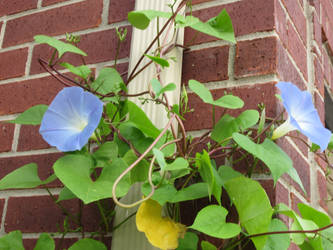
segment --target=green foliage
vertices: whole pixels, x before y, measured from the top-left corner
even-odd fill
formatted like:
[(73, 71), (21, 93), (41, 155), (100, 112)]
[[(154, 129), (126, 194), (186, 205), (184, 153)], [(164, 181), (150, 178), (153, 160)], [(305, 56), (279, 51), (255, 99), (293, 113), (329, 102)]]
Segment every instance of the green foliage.
[(175, 250), (196, 250), (197, 248), (198, 243), (199, 239), (197, 235), (195, 233), (191, 232), (186, 232), (184, 238), (180, 238), (179, 241), (179, 245), (177, 249)]
[(199, 171), (200, 175), (204, 182), (208, 183), (208, 189), (209, 197), (213, 194), (219, 204), (221, 204), (222, 184), (216, 171), (211, 163), (208, 153), (204, 150), (202, 154), (197, 153), (196, 156), (196, 165)]
[[(257, 123), (259, 118), (259, 114), (258, 111), (254, 110), (245, 110), (245, 111), (235, 118), (227, 114), (222, 117), (215, 126), (213, 130), (212, 131), (211, 138), (217, 142), (221, 142), (226, 139), (231, 137), (233, 133), (245, 130), (253, 126)], [(227, 143), (226, 141), (225, 144)]]
[(55, 243), (51, 236), (50, 235), (46, 233), (42, 233), (39, 238), (34, 249), (35, 250), (54, 250), (55, 248)]
[(164, 93), (168, 91), (172, 91), (176, 89), (176, 85), (174, 83), (170, 83), (163, 87), (162, 86), (160, 82), (156, 79), (154, 77), (151, 81), (151, 83), (153, 90), (155, 94), (155, 99), (162, 95)]
[[(92, 158), (84, 155), (67, 155), (57, 160), (53, 166), (54, 171), (56, 175), (66, 187), (86, 204), (95, 201), (111, 197), (112, 195), (112, 187), (114, 182), (121, 172), (127, 168), (126, 162), (122, 159), (118, 158), (104, 167), (100, 175), (95, 182), (93, 181), (90, 176), (94, 166)], [(130, 187), (130, 183), (128, 175), (119, 183), (116, 193), (120, 198), (126, 194)]]
[(128, 13), (128, 20), (134, 27), (142, 30), (146, 29), (149, 25), (151, 20), (152, 20), (158, 17), (169, 18), (171, 15), (171, 13), (153, 10), (141, 10), (139, 11), (132, 11)]
[(199, 231), (211, 236), (224, 239), (231, 238), (239, 234), (241, 230), (240, 225), (232, 223), (228, 223), (225, 221), (227, 216), (228, 212), (225, 208), (217, 205), (210, 205), (200, 210), (195, 219), (194, 223), (189, 227)]
[(36, 35), (35, 37), (34, 35), (35, 42), (41, 44), (47, 44), (52, 47), (56, 49), (58, 52), (58, 56), (59, 58), (63, 56), (66, 52), (68, 52), (81, 55), (83, 56), (87, 56), (87, 54), (75, 46), (69, 43), (66, 43), (52, 37), (51, 37), (44, 35)]
[[(103, 68), (99, 73), (98, 77), (95, 80), (91, 85), (92, 89), (97, 92), (101, 94), (106, 95), (111, 93), (116, 94), (122, 90), (125, 91), (127, 90), (122, 78), (116, 69), (112, 68)], [(104, 100), (107, 101), (115, 101), (115, 98), (109, 97), (105, 97)]]
[(207, 241), (203, 241), (202, 240), (201, 245), (202, 250), (217, 250), (217, 248), (211, 243)]
[[(318, 229), (318, 227), (315, 222), (311, 221), (313, 220), (303, 218), (300, 216), (295, 212), (282, 203), (280, 203), (275, 208), (276, 212), (283, 214), (293, 219), (293, 223), (291, 227), (292, 230), (313, 230)], [(298, 245), (302, 245), (308, 237), (309, 242), (308, 242), (310, 245), (318, 243), (314, 237), (317, 236), (313, 233), (298, 233), (296, 234), (291, 234), (291, 238), (294, 243)], [(321, 241), (320, 244), (321, 246)]]
[(86, 239), (82, 239), (73, 244), (68, 250), (107, 250), (106, 246), (102, 243), (99, 241), (93, 239), (85, 238)]
[[(115, 189), (117, 198), (124, 197), (133, 185), (140, 185), (143, 198), (152, 193), (151, 201), (145, 201), (139, 206), (152, 206), (148, 213), (140, 211), (142, 219), (151, 224), (151, 228), (156, 228), (156, 237), (170, 241), (173, 236), (179, 241), (178, 250), (213, 250), (220, 249), (204, 239), (208, 236), (220, 238), (222, 248), (229, 249), (243, 247), (251, 241), (258, 250), (288, 249), (292, 241), (302, 249), (324, 250), (333, 248), (333, 229), (329, 216), (305, 204), (297, 204), (300, 215), (282, 203), (272, 209), (268, 196), (260, 183), (250, 178), (259, 160), (267, 166), (275, 183), (286, 173), (305, 191), (299, 176), (287, 154), (269, 138), (279, 117), (267, 118), (264, 103), (258, 104), (258, 110), (250, 109), (231, 111), (229, 110), (243, 108), (244, 102), (238, 97), (226, 92), (215, 100), (210, 90), (203, 84), (195, 80), (189, 80), (188, 88), (206, 104), (210, 104), (209, 113), (212, 112), (213, 128), (206, 131), (198, 138), (193, 138), (186, 130), (188, 124), (183, 123), (194, 104), (189, 99), (184, 85), (179, 103), (175, 103), (164, 94), (178, 89), (175, 83), (163, 83), (163, 69), (170, 66), (169, 61), (172, 57), (164, 53), (166, 48), (179, 45), (164, 42), (169, 40), (166, 33), (174, 39), (179, 29), (189, 27), (197, 31), (232, 43), (236, 42), (232, 22), (226, 10), (222, 10), (216, 17), (204, 22), (190, 14), (181, 15), (175, 9), (176, 1), (170, 4), (171, 12), (148, 10), (128, 12), (128, 20), (136, 28), (145, 30), (153, 19), (166, 18), (172, 26), (166, 27), (167, 32), (157, 36), (130, 73), (129, 81), (125, 81), (116, 69), (118, 57), (128, 29), (116, 30), (117, 41), (114, 66), (97, 69), (98, 75), (95, 80), (89, 65), (75, 65), (55, 59), (56, 55), (61, 58), (66, 52), (86, 56), (77, 46), (80, 40), (78, 36), (66, 35), (66, 42), (42, 35), (35, 36), (35, 42), (49, 45), (55, 49), (49, 61), (49, 71), (62, 66), (75, 75), (72, 81), (60, 72), (56, 71), (58, 75), (94, 94), (104, 102), (103, 113), (97, 120), (97, 129), (86, 137), (92, 136), (87, 144), (73, 152), (67, 152), (53, 164), (53, 174), (45, 180), (40, 180), (36, 163), (27, 164), (11, 172), (0, 180), (0, 190), (34, 188), (52, 182), (58, 178), (64, 186), (56, 199), (50, 192), (51, 197), (63, 211), (65, 218), (57, 233), (63, 237), (68, 233), (79, 233), (84, 237), (71, 246), (68, 250), (106, 250), (106, 246), (98, 240), (125, 223), (134, 213), (110, 230), (110, 225), (115, 214), (114, 205), (110, 200)], [(146, 57), (152, 61), (157, 70), (153, 79), (146, 79), (141, 84), (147, 88), (141, 93), (127, 94), (127, 84), (146, 68), (140, 62)], [(139, 102), (162, 106), (167, 111), (158, 115), (176, 116), (169, 127), (159, 130), (139, 106)], [(85, 207), (88, 203), (96, 204), (101, 216), (100, 227), (88, 237), (82, 225)], [(10, 123), (29, 125), (40, 125), (48, 105), (36, 105), (25, 111)], [(14, 231), (0, 238), (0, 250), (24, 250), (21, 232)], [(208, 204), (197, 213), (193, 224), (188, 227), (180, 224), (184, 212), (182, 202), (202, 205), (202, 197)], [(55, 243), (49, 234), (41, 233), (34, 250), (55, 250)], [(63, 207), (61, 201), (79, 199), (79, 211), (75, 214)], [(228, 211), (224, 206), (236, 208), (238, 215), (237, 221), (229, 224)], [(236, 164), (245, 158), (248, 165), (247, 177), (241, 172), (236, 171)], [(289, 230), (277, 217), (279, 213), (291, 217), (292, 225)], [(78, 128), (75, 120), (69, 127), (87, 131), (82, 120)], [(228, 205), (222, 198), (222, 189), (231, 201)], [(312, 144), (310, 151), (318, 153), (319, 145)], [(205, 124), (199, 117), (190, 122)], [(333, 136), (327, 148), (333, 150)], [(71, 106), (71, 114), (75, 115), (76, 110)], [(66, 127), (57, 130), (68, 131)], [(216, 124), (216, 116), (221, 116)], [(69, 103), (76, 101), (74, 97)], [(268, 120), (272, 122), (264, 126)]]
[(189, 88), (203, 100), (203, 102), (216, 106), (222, 107), (224, 108), (235, 109), (242, 108), (244, 104), (244, 102), (238, 97), (231, 95), (225, 95), (220, 98), (216, 100), (214, 100), (212, 95), (209, 90), (204, 85), (199, 82), (195, 80), (190, 80), (189, 83)]
[(11, 172), (4, 177), (0, 180), (0, 190), (11, 189), (19, 189), (34, 188), (40, 185), (49, 183), (55, 180), (57, 178), (53, 175), (50, 176), (50, 177), (43, 181), (39, 179), (38, 173), (38, 169), (37, 164), (33, 163), (29, 163)]
[(47, 105), (39, 104), (41, 105), (36, 105), (28, 109), (18, 116), (15, 120), (9, 121), (7, 122), (12, 123), (28, 125), (37, 125), (41, 124), (42, 119), (44, 115), (44, 114), (48, 108), (48, 106)]
[(250, 140), (248, 137), (238, 133), (234, 133), (232, 136), (236, 143), (241, 147), (258, 158), (263, 161), (270, 170), (275, 183), (284, 173), (288, 173), (293, 180), (300, 185), (303, 190), (305, 190), (296, 171), (293, 167), (291, 159), (289, 157), (282, 149), (269, 139), (266, 138), (262, 144), (257, 144)]
[(77, 67), (69, 63), (63, 62), (59, 64), (66, 68), (72, 73), (86, 80), (89, 76), (91, 74), (91, 70), (88, 66), (84, 65), (78, 66)]
[(20, 231), (13, 231), (8, 234), (0, 238), (0, 250), (24, 250), (24, 247), (22, 241), (22, 235)]
[(232, 22), (229, 15), (228, 14), (224, 8), (219, 14), (218, 16), (212, 18), (206, 22), (204, 23), (200, 21), (196, 23), (194, 23), (190, 25), (189, 26), (194, 29), (205, 34), (216, 37), (220, 39), (228, 41), (232, 43), (236, 43)]
[[(268, 231), (270, 225), (273, 212), (269, 199), (265, 191), (259, 183), (251, 179), (242, 176), (240, 177), (234, 178), (226, 182), (224, 186), (231, 200), (234, 204), (237, 210), (239, 217), (240, 223), (246, 230), (250, 234), (256, 234), (266, 232)], [(266, 236), (257, 237), (251, 238), (257, 249), (263, 249), (267, 238)]]
[(135, 126), (148, 136), (155, 138), (160, 134), (160, 132), (153, 124), (143, 111), (134, 103), (130, 101), (128, 101), (128, 105), (129, 121)]
[[(236, 42), (232, 23), (231, 18), (224, 8), (217, 16), (212, 18), (206, 22), (201, 21), (197, 18), (190, 16), (185, 17), (180, 15), (177, 15), (175, 20), (178, 26), (183, 28), (186, 27), (190, 27), (198, 31), (211, 36), (234, 43)], [(139, 11), (133, 11), (128, 13), (128, 21), (136, 28), (143, 30), (147, 28), (152, 20), (158, 17), (165, 18), (171, 18), (171, 13), (153, 10), (141, 10)]]
[(160, 57), (161, 56), (156, 56), (146, 55), (148, 54), (144, 55), (149, 58), (151, 60), (157, 64), (159, 64), (159, 65), (163, 67), (161, 68), (168, 67), (170, 66), (169, 62), (165, 59)]
[[(273, 234), (268, 236), (267, 240), (263, 249), (264, 250), (273, 250), (277, 249), (282, 250), (286, 250), (289, 248), (290, 242), (290, 238), (289, 234)], [(287, 227), (281, 220), (277, 219), (272, 219), (270, 226), (268, 231), (270, 232), (287, 231), (288, 229)]]

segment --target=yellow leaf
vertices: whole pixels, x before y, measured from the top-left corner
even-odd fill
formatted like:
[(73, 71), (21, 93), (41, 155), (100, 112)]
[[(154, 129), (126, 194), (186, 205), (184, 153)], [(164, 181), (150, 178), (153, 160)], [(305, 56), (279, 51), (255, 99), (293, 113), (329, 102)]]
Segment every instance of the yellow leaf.
[(178, 238), (184, 236), (186, 229), (185, 225), (177, 223), (170, 218), (161, 216), (162, 208), (159, 203), (153, 200), (149, 199), (141, 204), (136, 215), (136, 223), (138, 230), (144, 232), (149, 242), (154, 246), (164, 250), (172, 249), (176, 249), (178, 246)]

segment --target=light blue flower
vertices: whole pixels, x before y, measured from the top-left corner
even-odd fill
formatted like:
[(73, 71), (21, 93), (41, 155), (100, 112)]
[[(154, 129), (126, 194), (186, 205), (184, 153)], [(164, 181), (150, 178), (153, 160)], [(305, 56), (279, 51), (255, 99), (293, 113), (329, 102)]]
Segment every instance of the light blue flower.
[(98, 125), (102, 115), (103, 107), (103, 102), (91, 93), (83, 91), (83, 89), (79, 87), (66, 87), (58, 93), (43, 116), (39, 132), (46, 142), (63, 152), (79, 150), (87, 143), (90, 137), (94, 132)]
[(326, 149), (330, 140), (331, 136), (331, 132), (323, 126), (321, 122), (318, 114), (312, 102), (312, 98), (310, 93), (306, 91), (302, 91), (290, 82), (279, 82), (276, 86), (280, 89), (281, 93), (283, 104), (288, 114), (288, 119), (273, 132), (272, 140), (276, 139), (284, 135), (293, 130), (299, 130), (303, 134), (309, 138), (312, 142), (320, 146), (321, 150), (322, 151)]

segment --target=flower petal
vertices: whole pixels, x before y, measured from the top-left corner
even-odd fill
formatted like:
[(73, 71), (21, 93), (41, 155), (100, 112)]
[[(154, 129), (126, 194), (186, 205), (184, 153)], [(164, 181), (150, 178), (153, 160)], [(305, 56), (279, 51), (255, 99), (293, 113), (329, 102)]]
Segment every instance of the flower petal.
[(289, 82), (279, 82), (276, 86), (280, 89), (284, 107), (288, 113), (291, 125), (297, 129), (302, 133), (308, 137), (311, 141), (319, 145), (322, 151), (326, 149), (329, 142), (331, 136), (331, 132), (323, 126), (320, 120), (318, 113), (313, 104), (311, 94), (308, 92), (299, 90), (296, 86)]
[(89, 138), (97, 127), (99, 123), (103, 110), (103, 103), (97, 97), (90, 93), (82, 90), (82, 88), (76, 87), (68, 87), (60, 91), (54, 99), (45, 113), (40, 128), (40, 133), (43, 137), (50, 145), (55, 146), (60, 150), (64, 152), (69, 151), (79, 150), (88, 142)]

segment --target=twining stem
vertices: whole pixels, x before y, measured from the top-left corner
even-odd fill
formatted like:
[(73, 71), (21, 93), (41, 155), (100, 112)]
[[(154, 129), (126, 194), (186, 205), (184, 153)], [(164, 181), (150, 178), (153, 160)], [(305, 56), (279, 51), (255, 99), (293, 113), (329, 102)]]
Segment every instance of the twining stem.
[(72, 221), (78, 225), (80, 225), (80, 224), (76, 217), (72, 214), (58, 202), (57, 203), (57, 199), (55, 197), (46, 186), (45, 188), (51, 198), (57, 206), (61, 209), (63, 213), (69, 217)]
[(101, 204), (101, 203), (99, 199), (96, 203), (100, 212), (105, 228), (106, 233), (110, 232), (109, 231), (109, 224), (105, 214), (104, 209)]
[(55, 48), (48, 63), (48, 65), (50, 65), (51, 66), (56, 55), (57, 50)]
[[(120, 202), (117, 198), (116, 194), (116, 190), (117, 186), (123, 177), (127, 174), (145, 157), (152, 149), (167, 131), (171, 125), (175, 117), (174, 113), (172, 116), (165, 127), (162, 131), (156, 138), (153, 142), (139, 158), (134, 162), (123, 172), (119, 175), (119, 176), (115, 181), (112, 188), (112, 197), (114, 201), (118, 206), (126, 208), (130, 208), (136, 206), (141, 203), (148, 199), (153, 195), (155, 190), (154, 185), (152, 181), (152, 174), (153, 164), (151, 164), (149, 171), (148, 180), (150, 185), (152, 189), (151, 193), (144, 198), (138, 201), (131, 204), (125, 204)], [(151, 162), (154, 162), (154, 156), (152, 160)]]
[(246, 239), (248, 239), (256, 237), (264, 236), (268, 235), (283, 234), (301, 233), (311, 233), (315, 234), (319, 232), (327, 229), (333, 227), (333, 223), (328, 225), (327, 226), (312, 230), (293, 230), (279, 231), (267, 232), (255, 234), (245, 236), (245, 237), (240, 239), (235, 242), (234, 242), (233, 246), (237, 243), (238, 243)]
[(126, 85), (127, 85), (133, 80), (133, 76), (137, 69), (140, 64), (144, 58), (145, 56), (143, 55), (147, 54), (152, 47), (159, 38), (164, 31), (168, 26), (171, 21), (175, 19), (176, 16), (181, 9), (186, 3), (186, 2), (187, 1), (183, 0), (180, 4), (176, 11), (172, 16), (172, 17), (167, 20), (167, 21), (156, 36), (153, 40), (149, 45), (140, 58), (134, 67), (128, 78)]
[(116, 230), (122, 225), (126, 222), (132, 217), (135, 215), (136, 215), (137, 212), (135, 212), (133, 213), (126, 218), (118, 224), (112, 228), (112, 232)]

